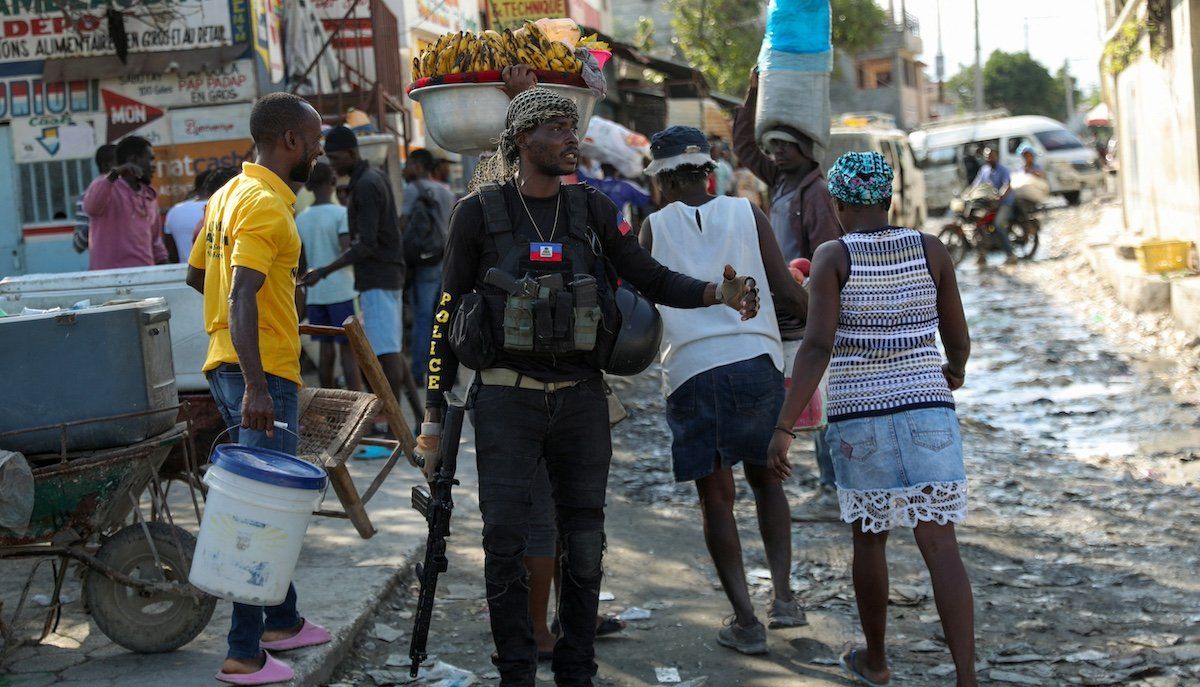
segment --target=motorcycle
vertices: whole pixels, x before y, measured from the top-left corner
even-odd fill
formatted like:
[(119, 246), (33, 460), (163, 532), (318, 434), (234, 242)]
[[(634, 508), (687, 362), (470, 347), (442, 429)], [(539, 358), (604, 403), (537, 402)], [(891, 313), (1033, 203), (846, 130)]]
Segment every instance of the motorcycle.
[[(948, 249), (956, 266), (973, 251), (978, 251), (981, 255), (992, 250), (1002, 250), (1002, 243), (996, 232), (995, 222), (1000, 203), (994, 194), (973, 193), (953, 200), (950, 205), (955, 219), (944, 225), (937, 236)], [(1017, 199), (1013, 219), (1007, 231), (1014, 257), (1023, 260), (1031, 260), (1038, 248), (1041, 227), (1039, 218), (1040, 206), (1030, 201)]]

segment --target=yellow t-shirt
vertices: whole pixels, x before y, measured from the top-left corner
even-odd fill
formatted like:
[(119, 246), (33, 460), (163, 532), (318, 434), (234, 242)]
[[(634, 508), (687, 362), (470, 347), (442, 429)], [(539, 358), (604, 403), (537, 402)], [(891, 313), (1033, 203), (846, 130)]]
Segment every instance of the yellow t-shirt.
[(264, 372), (302, 384), (299, 361), (300, 345), (295, 297), (295, 283), (301, 247), (292, 209), (296, 197), (282, 179), (265, 167), (244, 161), (241, 172), (208, 200), (202, 233), (195, 242), (189, 260), (191, 266), (205, 270), (204, 299), (204, 321), (210, 340), (204, 371), (209, 371), (221, 364), (240, 362), (229, 335), (229, 304), (233, 267), (245, 267), (267, 275), (257, 297), (259, 313), (259, 347)]

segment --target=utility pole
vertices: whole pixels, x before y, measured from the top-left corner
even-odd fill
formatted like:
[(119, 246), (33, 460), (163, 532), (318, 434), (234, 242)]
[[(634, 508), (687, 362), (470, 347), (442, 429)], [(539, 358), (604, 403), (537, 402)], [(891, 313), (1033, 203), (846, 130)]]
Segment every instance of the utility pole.
[(941, 0), (937, 0), (937, 52), (935, 60), (935, 67), (938, 84), (938, 101), (939, 105), (945, 104), (944, 95), (945, 65), (942, 43), (941, 4)]
[(1069, 60), (1064, 59), (1063, 76), (1067, 111), (1066, 118), (1066, 123), (1070, 124), (1070, 120), (1074, 117), (1075, 112), (1073, 80), (1069, 72)]
[(979, 0), (974, 0), (975, 20), (975, 109), (977, 114), (981, 114), (984, 108), (984, 97), (983, 66), (981, 56), (980, 29)]

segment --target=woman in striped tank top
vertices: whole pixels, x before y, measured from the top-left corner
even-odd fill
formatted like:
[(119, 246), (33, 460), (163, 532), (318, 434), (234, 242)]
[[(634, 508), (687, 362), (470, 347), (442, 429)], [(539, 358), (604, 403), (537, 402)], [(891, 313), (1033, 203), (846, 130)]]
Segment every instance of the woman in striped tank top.
[[(793, 437), (791, 429), (829, 366), (828, 428), (825, 437), (832, 449), (842, 520), (853, 524), (853, 578), (866, 649), (846, 652), (840, 663), (855, 679), (868, 686), (890, 683), (885, 644), (888, 580), (885, 546), (890, 529), (911, 527), (930, 573), (936, 604), (956, 669), (958, 687), (975, 687), (973, 601), (969, 580), (960, 556), (954, 529), (967, 515), (967, 490), (959, 429), (951, 391), (962, 386), (971, 343), (949, 253), (937, 239), (914, 230), (887, 225), (894, 173), (880, 154), (872, 152), (843, 154), (829, 172), (829, 184), (846, 236), (821, 246), (814, 255), (807, 333), (795, 360), (794, 375), (768, 452), (772, 468), (785, 478), (792, 472), (786, 453)], [(935, 340), (940, 332), (948, 361), (943, 363)]]

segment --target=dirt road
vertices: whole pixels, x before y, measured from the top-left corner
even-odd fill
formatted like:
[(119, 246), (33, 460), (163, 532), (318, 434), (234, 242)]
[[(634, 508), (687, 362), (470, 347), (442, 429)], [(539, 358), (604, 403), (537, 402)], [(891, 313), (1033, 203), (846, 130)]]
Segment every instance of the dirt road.
[[(1196, 343), (1166, 330), (1162, 318), (1130, 316), (1115, 308), (1077, 253), (1085, 229), (1098, 217), (1095, 206), (1053, 212), (1048, 218), (1040, 261), (1010, 269), (964, 267), (960, 279), (975, 345), (966, 386), (958, 395), (971, 493), (971, 517), (958, 531), (975, 589), (981, 682), (1002, 685), (1200, 685), (1200, 492), (1200, 425), (1196, 408)], [(704, 548), (693, 488), (671, 483), (667, 431), (657, 377), (647, 374), (619, 386), (633, 417), (614, 431), (617, 450), (611, 475), (605, 591), (614, 596), (601, 607), (614, 613), (636, 605), (652, 615), (598, 644), (599, 685), (629, 687), (660, 684), (655, 668), (674, 668), (691, 687), (848, 685), (832, 659), (859, 635), (850, 578), (849, 526), (838, 523), (795, 523), (792, 583), (809, 610), (810, 627), (771, 632), (769, 657), (745, 657), (716, 646), (715, 633), (729, 611)], [(480, 523), (473, 495), (463, 494), (450, 552), (452, 568), (439, 599), (431, 649), (442, 660), (475, 673), (483, 684), (495, 684), (481, 574)], [(896, 683), (921, 687), (954, 683), (924, 567), (908, 532), (896, 532), (891, 547), (890, 657)], [(394, 684), (403, 672), (386, 666), (407, 663), (407, 634), (388, 644), (368, 626), (334, 681), (348, 684)], [(739, 509), (747, 567), (760, 609), (770, 591), (749, 491), (743, 484)], [(408, 630), (413, 595), (403, 586), (380, 611), (377, 622)], [(805, 474), (788, 485), (794, 507), (808, 496), (814, 478)], [(812, 467), (811, 456), (798, 449), (798, 464)]]

